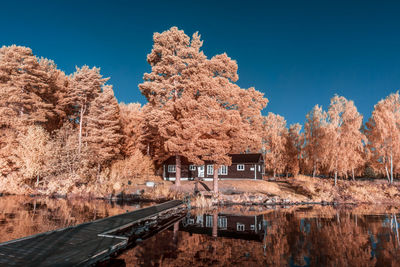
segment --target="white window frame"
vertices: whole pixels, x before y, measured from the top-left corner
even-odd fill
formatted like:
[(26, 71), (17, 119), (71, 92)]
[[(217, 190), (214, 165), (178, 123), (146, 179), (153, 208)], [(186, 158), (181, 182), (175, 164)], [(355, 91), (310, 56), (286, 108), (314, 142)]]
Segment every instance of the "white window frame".
[(219, 216), (218, 219), (218, 228), (226, 229), (227, 227), (227, 217), (225, 217)]
[(176, 173), (176, 165), (168, 165), (168, 172), (171, 173)]
[(261, 165), (258, 165), (258, 172), (261, 172)]
[(255, 225), (250, 225), (250, 230), (254, 230), (253, 231), (255, 230)]
[(203, 215), (197, 215), (196, 220), (196, 224), (198, 224), (202, 226), (203, 228), (203, 222), (204, 220)]
[(228, 175), (228, 167), (229, 166), (221, 165), (218, 170), (218, 175)]
[(207, 165), (207, 175), (213, 175), (214, 174), (213, 165)]
[(245, 164), (238, 164), (237, 166), (237, 170), (240, 171), (244, 171), (245, 169)]
[(196, 171), (196, 166), (194, 165), (189, 165), (189, 170), (192, 171)]
[(245, 231), (245, 225), (241, 223), (237, 223), (237, 231)]
[(206, 215), (206, 227), (212, 227), (213, 225), (213, 216), (211, 215)]

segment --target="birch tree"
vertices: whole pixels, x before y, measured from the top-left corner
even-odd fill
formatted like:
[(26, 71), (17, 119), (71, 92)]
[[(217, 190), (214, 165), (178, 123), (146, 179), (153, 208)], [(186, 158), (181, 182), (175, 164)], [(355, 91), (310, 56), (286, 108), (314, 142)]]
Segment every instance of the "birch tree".
[(363, 140), (365, 143), (365, 137), (363, 133), (361, 133), (362, 120), (362, 116), (358, 113), (353, 101), (349, 101), (344, 97), (336, 95), (331, 99), (331, 102), (328, 112), (329, 118), (329, 123), (328, 127), (329, 135), (327, 142), (329, 142), (329, 151), (327, 161), (328, 170), (334, 172), (335, 186), (337, 183), (338, 174), (347, 178), (349, 172), (351, 171), (354, 180), (354, 169), (364, 164), (362, 157), (363, 150)]
[(42, 127), (38, 126), (30, 126), (25, 133), (21, 133), (18, 138), (19, 142), (19, 146), (17, 148), (17, 153), (21, 161), (21, 165), (22, 175), (30, 181), (36, 180), (35, 184), (36, 188), (39, 184), (42, 175), (46, 174), (48, 170), (46, 166), (48, 162), (50, 155), (52, 152), (52, 143), (49, 135)]
[(302, 126), (298, 123), (290, 125), (289, 130), (286, 136), (285, 159), (287, 172), (295, 176), (299, 174), (300, 168), (300, 164), (301, 156), (303, 145), (303, 140), (304, 140), (303, 136), (300, 132)]
[(391, 94), (376, 104), (372, 113), (372, 116), (366, 124), (367, 127), (366, 132), (368, 139), (368, 145), (371, 156), (371, 166), (378, 172), (386, 175), (389, 183), (393, 183), (394, 172), (400, 167), (395, 165), (398, 164), (400, 159), (400, 149), (399, 145), (400, 141), (400, 103), (399, 92), (395, 93)]
[(285, 168), (286, 158), (285, 148), (287, 139), (286, 140), (287, 134), (286, 122), (282, 116), (270, 112), (265, 118), (263, 132), (263, 142), (265, 145), (266, 154), (265, 155), (265, 161), (266, 169), (272, 171), (274, 178), (278, 174), (283, 172)]
[(304, 152), (305, 162), (308, 169), (312, 171), (312, 176), (315, 177), (316, 173), (319, 171), (325, 159), (326, 151), (326, 139), (327, 115), (320, 106), (316, 105), (306, 116), (306, 120), (304, 129), (304, 133), (305, 143)]

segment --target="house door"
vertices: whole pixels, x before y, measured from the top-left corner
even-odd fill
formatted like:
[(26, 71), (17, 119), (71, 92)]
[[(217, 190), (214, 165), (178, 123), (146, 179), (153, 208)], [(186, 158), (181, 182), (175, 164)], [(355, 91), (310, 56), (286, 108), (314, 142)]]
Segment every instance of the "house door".
[(198, 177), (204, 177), (204, 171), (205, 169), (203, 164), (202, 166), (198, 166), (197, 170), (198, 168)]

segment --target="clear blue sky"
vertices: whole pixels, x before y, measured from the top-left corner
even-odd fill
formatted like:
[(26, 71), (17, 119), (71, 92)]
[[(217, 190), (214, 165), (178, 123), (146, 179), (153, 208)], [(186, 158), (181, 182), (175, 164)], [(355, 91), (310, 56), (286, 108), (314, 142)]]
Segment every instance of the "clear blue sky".
[(145, 98), (141, 95), (137, 85), (141, 82), (143, 73), (150, 70), (145, 57), (151, 51), (153, 32), (162, 32), (174, 25), (183, 30), (189, 35), (199, 30), (204, 41), (203, 50), (208, 57), (225, 52), (239, 63), (239, 85), (246, 88), (252, 86), (265, 93), (270, 102), (264, 113), (273, 112), (284, 116), (289, 124), (297, 122), (304, 123), (306, 113), (316, 104), (322, 104), (326, 109), (330, 98), (336, 93), (354, 101), (365, 120), (369, 117), (374, 105), (381, 99), (400, 88), (400, 2), (378, 1), (179, 1), (17, 1), (2, 1), (0, 21), (0, 45), (16, 44), (31, 47), (36, 55), (54, 60), (60, 69), (69, 74), (78, 66), (86, 65), (101, 67), (103, 75), (112, 79), (108, 82), (114, 85), (115, 94), (119, 101), (146, 103)]

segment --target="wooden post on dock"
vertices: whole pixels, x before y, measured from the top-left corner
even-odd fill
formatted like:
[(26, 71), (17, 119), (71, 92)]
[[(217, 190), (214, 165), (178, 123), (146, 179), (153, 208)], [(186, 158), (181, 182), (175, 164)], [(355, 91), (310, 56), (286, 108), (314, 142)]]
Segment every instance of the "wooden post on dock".
[(173, 230), (173, 241), (176, 246), (178, 239), (179, 225), (179, 221), (178, 221), (174, 223)]

